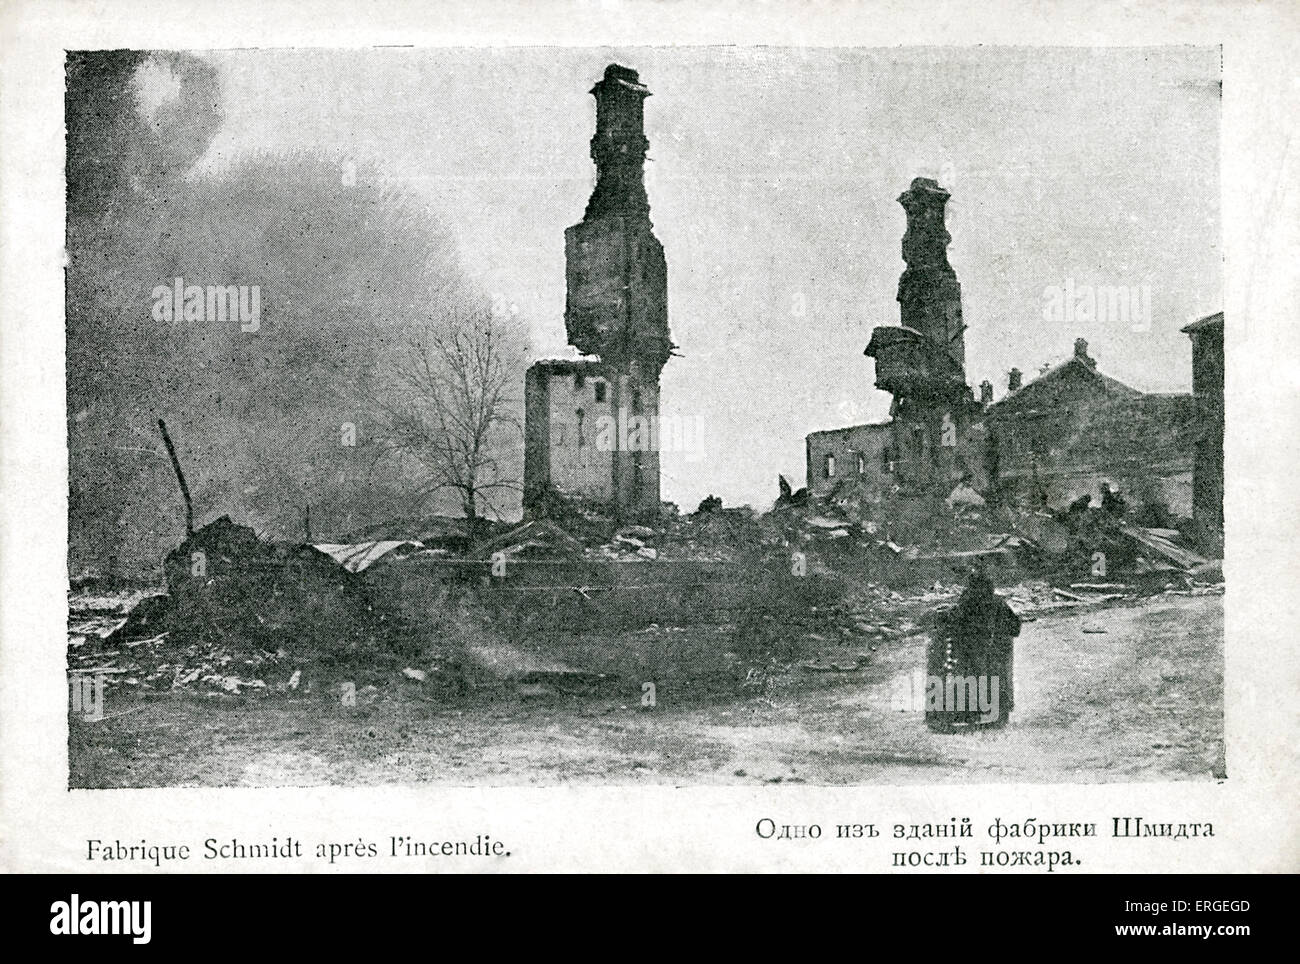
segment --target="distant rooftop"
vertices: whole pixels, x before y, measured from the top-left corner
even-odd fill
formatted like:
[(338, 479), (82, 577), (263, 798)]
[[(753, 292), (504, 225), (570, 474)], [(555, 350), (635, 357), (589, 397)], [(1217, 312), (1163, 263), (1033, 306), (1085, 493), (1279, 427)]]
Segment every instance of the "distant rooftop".
[(1031, 380), (1025, 381), (1019, 388), (1010, 391), (987, 409), (987, 413), (999, 413), (1018, 406), (1011, 404), (1021, 399), (1034, 397), (1044, 386), (1069, 374), (1081, 373), (1099, 383), (1108, 393), (1118, 397), (1140, 397), (1144, 393), (1098, 371), (1096, 360), (1087, 354), (1088, 343), (1080, 338), (1075, 341), (1073, 356), (1065, 361), (1052, 366)]

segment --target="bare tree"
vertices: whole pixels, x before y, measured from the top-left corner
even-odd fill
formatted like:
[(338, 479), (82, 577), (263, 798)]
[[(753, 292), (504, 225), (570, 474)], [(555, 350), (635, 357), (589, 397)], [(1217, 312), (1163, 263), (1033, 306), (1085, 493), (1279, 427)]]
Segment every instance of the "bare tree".
[(523, 354), (515, 333), (488, 306), (451, 308), (446, 317), (424, 326), (393, 366), (391, 392), (375, 401), (383, 416), (378, 442), (381, 451), (412, 462), (422, 482), (417, 497), (421, 502), (440, 491), (451, 490), (459, 497), (471, 543), (475, 542), (484, 506), (500, 515), (497, 499), (503, 491), (522, 491), (521, 483), (503, 463), (501, 455), (521, 437), (521, 428), (513, 389), (519, 383)]

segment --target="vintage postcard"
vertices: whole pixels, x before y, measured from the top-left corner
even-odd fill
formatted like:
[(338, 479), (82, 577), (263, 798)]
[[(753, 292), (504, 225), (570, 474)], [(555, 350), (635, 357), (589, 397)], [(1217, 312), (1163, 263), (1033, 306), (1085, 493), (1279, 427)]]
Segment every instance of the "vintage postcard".
[[(18, 720), (29, 743), (6, 756), (5, 784), (35, 743), (53, 753), (40, 780), (75, 831), (43, 826), (21, 863), (90, 871), (416, 869), (515, 861), (518, 869), (610, 869), (608, 840), (548, 853), (544, 834), (572, 834), (565, 799), (659, 860), (633, 869), (977, 870), (1296, 869), (1293, 772), (1295, 657), (1283, 652), (1295, 569), (1252, 540), (1291, 541), (1296, 511), (1268, 479), (1293, 474), (1291, 446), (1266, 463), (1251, 410), (1277, 395), (1272, 427), (1295, 428), (1269, 288), (1294, 283), (1293, 162), (1285, 152), (1241, 161), (1253, 126), (1295, 123), (1258, 105), (1244, 45), (1270, 24), (1295, 23), (1278, 4), (1233, 25), (1225, 7), (1171, 36), (1154, 13), (1131, 35), (1110, 24), (1083, 41), (1010, 28), (987, 44), (916, 34), (901, 11), (894, 41), (851, 5), (763, 10), (770, 32), (728, 37), (701, 4), (633, 8), (676, 14), (638, 41), (620, 30), (555, 31), (545, 5), (518, 13), (532, 34), (429, 27), (342, 39), (280, 22), (227, 38), (89, 28), (68, 9), (29, 47), (52, 112), (42, 234), (62, 256), (20, 272), (14, 223), (6, 223), (6, 277), (43, 293), (6, 319), (5, 362), (39, 398), (55, 464), (23, 460), (6, 396), (8, 463), (49, 505), (40, 585), (16, 608), (30, 538), (6, 532), (4, 686), (39, 677), (41, 713)], [(663, 852), (663, 836), (687, 832), (708, 812), (721, 823), (711, 855)], [(5, 791), (9, 828), (42, 826), (35, 788)], [(285, 804), (283, 827), (248, 819), (254, 788)], [(347, 812), (312, 813), (334, 798), (371, 814), (342, 844)], [(203, 806), (146, 822), (182, 790)], [(662, 813), (663, 826), (629, 831), (630, 809)], [(426, 833), (411, 821), (430, 802), (447, 817)], [(28, 182), (5, 180), (6, 222)], [(1266, 824), (1273, 848), (1240, 844)]]

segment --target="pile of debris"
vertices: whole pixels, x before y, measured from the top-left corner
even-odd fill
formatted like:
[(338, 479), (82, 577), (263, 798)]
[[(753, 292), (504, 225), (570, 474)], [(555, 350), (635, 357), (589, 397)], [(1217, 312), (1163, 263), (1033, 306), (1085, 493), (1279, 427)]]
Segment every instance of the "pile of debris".
[(616, 531), (612, 539), (592, 549), (587, 550), (587, 555), (599, 558), (607, 558), (622, 561), (656, 560), (659, 555), (658, 545), (660, 538), (660, 532), (646, 526), (632, 525), (623, 527)]
[(171, 643), (169, 632), (145, 639), (123, 639), (120, 644), (106, 643), (74, 650), (69, 657), (69, 673), (102, 677), (106, 688), (127, 687), (147, 691), (170, 691), (179, 690), (236, 695), (260, 694), (298, 690), (303, 674), (283, 649), (272, 652), (262, 650), (248, 651), (210, 640), (198, 640), (187, 643)]
[(665, 520), (659, 556), (667, 559), (754, 563), (773, 557), (788, 544), (779, 528), (773, 525), (768, 517), (759, 515), (747, 507), (717, 508)]
[(146, 628), (150, 622), (149, 616), (160, 609), (166, 611), (170, 606), (170, 599), (154, 589), (135, 588), (114, 592), (69, 592), (68, 646), (73, 649), (110, 643), (116, 645), (129, 638), (143, 638), (138, 630)]
[(563, 517), (528, 521), (475, 548), (474, 556), (485, 559), (498, 552), (511, 559), (610, 560), (626, 562), (665, 560), (687, 560), (703, 562), (753, 561), (789, 544), (779, 528), (747, 507), (723, 508), (716, 504), (687, 516), (666, 513), (652, 524), (627, 524), (582, 503), (566, 501)]
[(463, 517), (433, 515), (425, 516), (395, 517), (342, 533), (337, 542), (349, 545), (416, 544), (418, 554), (428, 557), (467, 557), (475, 546), (494, 539), (517, 526), (487, 518), (477, 518), (473, 525), (474, 534), (471, 539), (469, 522)]
[(762, 520), (779, 529), (787, 545), (827, 553), (889, 554), (903, 561), (943, 562), (957, 567), (983, 560), (1025, 574), (1051, 577), (1057, 583), (1105, 575), (1139, 582), (1135, 591), (1167, 588), (1170, 578), (1177, 584), (1185, 577), (1208, 586), (1223, 580), (1220, 566), (1196, 552), (1190, 539), (1177, 529), (1137, 525), (1138, 516), (1126, 514), (1123, 501), (1112, 498), (1103, 509), (1092, 507), (1087, 496), (1059, 512), (989, 504), (970, 486), (962, 482), (944, 499), (867, 491), (855, 486), (841, 486), (825, 498), (790, 492), (788, 483), (781, 478), (780, 494), (772, 511)]
[(1053, 515), (1036, 513), (1025, 527), (1036, 529), (1036, 542), (1048, 565), (1059, 572), (1138, 580), (1145, 584), (1161, 586), (1169, 579), (1187, 575), (1200, 582), (1222, 581), (1221, 569), (1191, 548), (1191, 540), (1176, 529), (1145, 527), (1134, 524), (1120, 511), (1091, 507), (1085, 495), (1066, 509)]
[(382, 677), (401, 668), (409, 643), (402, 628), (373, 613), (359, 572), (396, 551), (414, 551), (419, 545), (327, 546), (331, 553), (305, 544), (263, 542), (252, 530), (223, 517), (189, 535), (163, 562), (168, 592), (136, 589), (113, 594), (78, 592), (69, 594), (69, 671), (102, 676), (108, 684), (159, 690), (189, 689), (233, 694), (291, 692), (312, 680), (369, 673)]
[(378, 631), (361, 579), (329, 555), (307, 544), (265, 542), (252, 531), (224, 516), (190, 535), (164, 559), (164, 570), (173, 609), (172, 620), (177, 630), (192, 638), (218, 640), (250, 650), (275, 650), (340, 656), (361, 645)]
[(545, 520), (533, 520), (509, 530), (477, 547), (475, 555), (480, 558), (504, 557), (511, 560), (565, 559), (569, 560), (582, 556), (585, 550), (584, 545), (555, 523)]

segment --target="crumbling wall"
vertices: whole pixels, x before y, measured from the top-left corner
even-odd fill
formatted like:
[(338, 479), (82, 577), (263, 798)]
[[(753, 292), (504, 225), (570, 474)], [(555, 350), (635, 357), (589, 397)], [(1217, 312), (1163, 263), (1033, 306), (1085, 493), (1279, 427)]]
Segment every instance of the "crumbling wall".
[(1224, 369), (1223, 312), (1202, 319), (1183, 329), (1192, 338), (1193, 358), (1193, 392), (1197, 401), (1199, 428), (1195, 449), (1193, 512), (1198, 542), (1202, 549), (1215, 555), (1222, 554), (1224, 475), (1223, 453), (1224, 431)]
[(550, 469), (551, 434), (550, 421), (550, 371), (546, 365), (539, 363), (528, 368), (525, 379), (525, 416), (524, 439), (525, 450), (523, 506), (526, 514), (535, 514), (542, 505), (551, 486)]
[(962, 441), (977, 408), (964, 376), (964, 339), (960, 286), (945, 253), (951, 238), (944, 226), (944, 209), (950, 195), (931, 179), (917, 177), (898, 200), (907, 213), (907, 229), (902, 242), (902, 254), (907, 266), (900, 278), (897, 297), (900, 306), (901, 326), (876, 327), (864, 352), (876, 360), (875, 385), (893, 395), (894, 474), (904, 493), (943, 496), (969, 472)]
[(580, 372), (553, 373), (549, 380), (548, 402), (549, 440), (549, 476), (551, 485), (562, 495), (606, 502), (613, 498), (613, 452), (608, 446), (608, 432), (604, 438), (599, 432), (603, 420), (617, 421), (613, 403), (613, 391), (608, 378), (589, 369)]
[(525, 473), (525, 506), (531, 514), (544, 513), (549, 494), (609, 505), (612, 509), (655, 514), (659, 508), (659, 384), (640, 377), (637, 365), (625, 373), (601, 362), (553, 360), (535, 363), (526, 379)]
[[(607, 395), (598, 401), (582, 383), (580, 370), (573, 378), (556, 366), (534, 377), (531, 406), (527, 408), (525, 489), (527, 506), (532, 514), (544, 513), (547, 492), (608, 503), (619, 516), (656, 515), (660, 508), (659, 451), (648, 436), (627, 444), (636, 431), (633, 419), (657, 420), (659, 409), (659, 376), (673, 349), (668, 326), (666, 261), (661, 243), (654, 237), (642, 170), (648, 144), (644, 134), (643, 101), (649, 94), (634, 70), (612, 63), (592, 90), (597, 102), (597, 124), (590, 151), (597, 168), (597, 182), (581, 222), (565, 231), (566, 281), (565, 324), (570, 344), (584, 355), (598, 358)], [(597, 446), (595, 422), (602, 416), (611, 416), (618, 426), (610, 445)]]
[(576, 224), (565, 231), (566, 275), (566, 329), (570, 343), (582, 353), (599, 356), (605, 362), (624, 371), (633, 359), (656, 380), (671, 351), (667, 305), (667, 268), (663, 247), (654, 236), (649, 218), (609, 215)]
[(931, 179), (917, 177), (898, 199), (907, 213), (907, 230), (902, 241), (902, 256), (908, 266), (900, 278), (897, 296), (903, 325), (920, 333), (949, 355), (957, 368), (964, 371), (964, 325), (962, 316), (960, 283), (947, 259), (946, 249), (952, 238), (945, 228), (945, 205), (951, 195)]
[[(841, 485), (848, 483), (883, 492), (892, 487), (891, 463), (892, 457), (892, 431), (889, 423), (859, 425), (840, 429), (810, 433), (806, 438), (806, 484), (810, 493), (819, 497), (829, 496)], [(827, 457), (834, 458), (834, 475), (827, 474)]]

